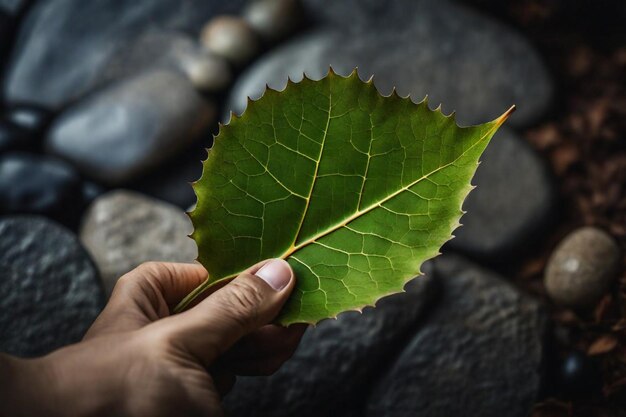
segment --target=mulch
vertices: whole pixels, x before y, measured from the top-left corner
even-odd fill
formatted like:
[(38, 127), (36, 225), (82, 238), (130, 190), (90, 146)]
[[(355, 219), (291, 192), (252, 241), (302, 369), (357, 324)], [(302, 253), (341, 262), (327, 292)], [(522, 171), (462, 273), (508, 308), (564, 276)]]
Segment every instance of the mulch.
[[(483, 4), (485, 11), (513, 25), (535, 45), (552, 72), (558, 90), (553, 112), (524, 132), (524, 136), (545, 159), (556, 177), (561, 203), (560, 217), (539, 249), (515, 269), (516, 283), (531, 293), (542, 298), (550, 310), (553, 323), (554, 344), (548, 366), (553, 366), (572, 352), (581, 352), (598, 367), (599, 377), (581, 392), (572, 395), (559, 389), (557, 381), (549, 379), (545, 395), (534, 408), (533, 417), (589, 416), (626, 416), (626, 3), (622, 1), (517, 0)], [(576, 312), (558, 307), (547, 297), (543, 284), (543, 272), (552, 250), (567, 233), (583, 225), (600, 227), (614, 237), (625, 254), (619, 280), (593, 309), (585, 312)]]

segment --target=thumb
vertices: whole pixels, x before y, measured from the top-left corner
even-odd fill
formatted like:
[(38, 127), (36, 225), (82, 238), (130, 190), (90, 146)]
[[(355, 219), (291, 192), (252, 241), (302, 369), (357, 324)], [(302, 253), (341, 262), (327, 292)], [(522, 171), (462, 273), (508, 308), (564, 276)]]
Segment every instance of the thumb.
[(207, 367), (242, 337), (272, 321), (278, 314), (295, 286), (295, 278), (292, 270), (288, 263), (281, 259), (272, 259), (265, 263), (257, 264), (212, 294), (192, 309), (171, 318), (170, 323), (175, 334), (176, 343), (202, 361)]

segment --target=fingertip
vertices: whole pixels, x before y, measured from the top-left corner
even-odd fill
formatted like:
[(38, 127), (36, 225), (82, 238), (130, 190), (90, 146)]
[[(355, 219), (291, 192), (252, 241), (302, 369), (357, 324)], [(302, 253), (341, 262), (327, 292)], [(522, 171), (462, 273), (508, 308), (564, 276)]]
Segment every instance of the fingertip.
[(255, 272), (254, 275), (266, 282), (271, 288), (278, 292), (279, 292), (289, 287), (294, 280), (294, 274), (290, 265), (284, 259), (271, 259)]

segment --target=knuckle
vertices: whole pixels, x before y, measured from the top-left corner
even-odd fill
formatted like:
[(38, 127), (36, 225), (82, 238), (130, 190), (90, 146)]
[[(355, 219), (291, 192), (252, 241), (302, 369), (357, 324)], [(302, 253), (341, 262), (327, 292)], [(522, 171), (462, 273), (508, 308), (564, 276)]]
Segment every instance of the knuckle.
[(262, 291), (245, 279), (239, 279), (233, 281), (228, 285), (229, 289), (227, 302), (231, 308), (238, 313), (235, 317), (239, 320), (242, 326), (247, 327), (255, 323), (258, 319), (260, 307), (262, 305), (264, 298)]

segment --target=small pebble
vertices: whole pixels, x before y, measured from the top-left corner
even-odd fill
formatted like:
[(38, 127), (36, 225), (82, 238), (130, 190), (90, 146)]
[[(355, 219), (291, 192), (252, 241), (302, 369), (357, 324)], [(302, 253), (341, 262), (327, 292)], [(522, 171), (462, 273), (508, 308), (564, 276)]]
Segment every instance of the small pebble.
[(266, 43), (273, 43), (285, 38), (297, 28), (302, 20), (302, 12), (300, 3), (296, 0), (258, 0), (250, 3), (243, 13), (243, 17), (250, 25), (263, 39)]
[(580, 352), (573, 351), (569, 353), (561, 362), (558, 376), (559, 380), (559, 387), (561, 392), (567, 396), (589, 395), (593, 390), (601, 385), (601, 377), (600, 372), (596, 363), (593, 359)]
[(620, 259), (620, 251), (614, 239), (605, 232), (599, 229), (591, 227), (584, 227), (569, 234), (557, 247), (549, 260), (545, 273), (545, 285), (548, 293), (553, 300), (560, 305), (573, 308), (583, 308), (591, 306), (600, 299), (617, 275)]
[(216, 55), (205, 53), (186, 60), (179, 64), (187, 77), (197, 90), (210, 93), (222, 91), (228, 87), (232, 80), (232, 73), (227, 61)]
[(31, 132), (36, 135), (41, 135), (48, 126), (52, 118), (52, 114), (48, 111), (39, 106), (21, 105), (15, 105), (5, 111), (4, 116), (5, 119), (22, 128)]
[(241, 18), (230, 16), (221, 16), (211, 20), (203, 29), (201, 35), (201, 42), (206, 49), (211, 52), (226, 59), (236, 66), (241, 66), (256, 56), (260, 50), (259, 40), (257, 35), (247, 22)]

